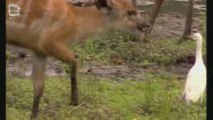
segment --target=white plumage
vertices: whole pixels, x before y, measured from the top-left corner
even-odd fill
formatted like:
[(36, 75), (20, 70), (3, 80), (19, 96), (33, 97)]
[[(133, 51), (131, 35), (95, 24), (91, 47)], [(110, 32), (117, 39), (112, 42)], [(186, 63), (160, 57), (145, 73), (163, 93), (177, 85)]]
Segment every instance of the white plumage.
[(203, 61), (202, 54), (202, 37), (200, 33), (196, 33), (190, 36), (191, 39), (196, 41), (197, 45), (196, 50), (196, 58), (194, 66), (191, 68), (187, 76), (187, 79), (185, 85), (185, 89), (183, 93), (183, 99), (189, 104), (191, 102), (196, 102), (200, 99), (202, 103), (202, 101), (203, 95), (205, 91), (206, 85), (206, 68)]

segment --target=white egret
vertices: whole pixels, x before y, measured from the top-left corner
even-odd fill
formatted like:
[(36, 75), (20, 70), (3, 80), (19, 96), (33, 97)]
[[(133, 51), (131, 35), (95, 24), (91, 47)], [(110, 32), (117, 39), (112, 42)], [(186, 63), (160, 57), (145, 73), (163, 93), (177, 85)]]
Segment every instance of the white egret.
[(196, 50), (196, 58), (194, 66), (190, 69), (189, 73), (188, 73), (185, 85), (185, 89), (182, 96), (185, 101), (189, 104), (191, 102), (197, 102), (200, 98), (200, 102), (202, 102), (204, 91), (205, 93), (206, 83), (206, 68), (203, 61), (202, 54), (202, 35), (199, 33), (195, 33), (192, 35), (188, 37), (196, 41), (197, 45)]

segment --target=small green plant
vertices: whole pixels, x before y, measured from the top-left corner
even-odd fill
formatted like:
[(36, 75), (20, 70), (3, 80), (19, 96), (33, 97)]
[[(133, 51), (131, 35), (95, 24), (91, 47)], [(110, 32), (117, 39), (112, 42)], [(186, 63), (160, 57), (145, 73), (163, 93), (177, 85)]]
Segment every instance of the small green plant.
[(6, 50), (6, 60), (8, 60), (10, 58), (11, 54)]

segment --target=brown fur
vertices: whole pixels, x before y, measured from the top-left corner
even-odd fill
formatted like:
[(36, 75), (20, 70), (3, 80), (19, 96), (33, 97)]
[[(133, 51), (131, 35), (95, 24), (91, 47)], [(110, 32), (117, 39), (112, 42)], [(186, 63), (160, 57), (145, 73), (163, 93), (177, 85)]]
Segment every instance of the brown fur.
[(136, 31), (140, 28), (140, 21), (142, 21), (138, 15), (129, 15), (127, 11), (135, 11), (135, 8), (129, 4), (124, 0), (108, 0), (107, 2), (110, 9), (102, 8), (99, 10), (94, 6), (85, 8), (77, 7), (68, 4), (63, 0), (20, 0), (16, 3), (21, 7), (21, 13), (20, 17), (9, 19), (7, 15), (6, 26), (6, 35), (7, 43), (17, 45), (21, 47), (27, 48), (33, 51), (34, 53), (32, 76), (34, 91), (34, 97), (31, 120), (37, 117), (39, 102), (43, 92), (44, 84), (44, 73), (46, 57), (51, 56), (56, 58), (70, 65), (71, 73), (71, 87), (72, 85), (71, 95), (72, 105), (78, 105), (78, 94), (76, 73), (77, 69), (76, 59), (74, 53), (70, 51), (69, 46), (77, 42), (82, 42), (88, 37), (96, 34), (108, 28), (115, 27)]

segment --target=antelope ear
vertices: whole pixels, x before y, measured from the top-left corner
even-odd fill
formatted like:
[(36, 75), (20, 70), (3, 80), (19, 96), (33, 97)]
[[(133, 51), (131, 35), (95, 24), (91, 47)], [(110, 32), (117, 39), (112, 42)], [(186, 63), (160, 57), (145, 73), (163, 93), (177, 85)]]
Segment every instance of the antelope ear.
[(111, 0), (96, 0), (95, 3), (95, 5), (102, 13), (107, 14), (111, 11), (112, 3), (111, 5)]

